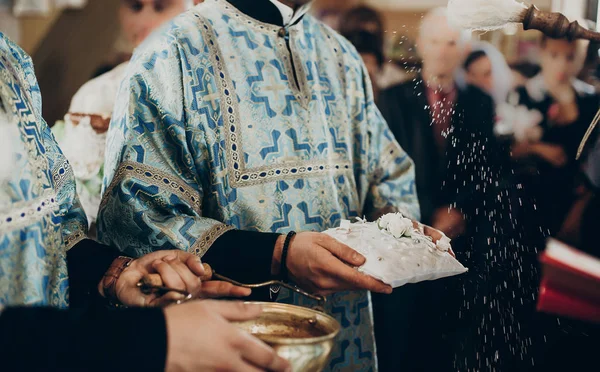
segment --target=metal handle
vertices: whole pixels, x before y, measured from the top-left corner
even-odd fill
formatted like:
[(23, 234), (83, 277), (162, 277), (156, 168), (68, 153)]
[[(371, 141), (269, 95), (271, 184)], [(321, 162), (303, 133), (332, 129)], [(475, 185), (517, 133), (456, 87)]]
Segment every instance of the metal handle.
[[(216, 273), (208, 264), (204, 263), (205, 274), (200, 279), (203, 281), (218, 280), (227, 282), (240, 287), (253, 289), (258, 288), (274, 286), (281, 286), (313, 300), (317, 301), (318, 304), (317, 309), (322, 310), (326, 301), (326, 297), (311, 294), (297, 287), (287, 283), (276, 280), (273, 280), (256, 284), (244, 284)], [(138, 284), (138, 286), (143, 294), (176, 292), (186, 296), (186, 300), (192, 299), (192, 295), (186, 291), (167, 287), (165, 287), (161, 277), (159, 274), (146, 274)]]

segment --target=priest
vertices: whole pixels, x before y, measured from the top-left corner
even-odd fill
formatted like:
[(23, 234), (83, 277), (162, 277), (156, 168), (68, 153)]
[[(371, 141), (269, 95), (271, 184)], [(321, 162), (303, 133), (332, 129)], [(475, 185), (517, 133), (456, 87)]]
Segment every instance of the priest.
[[(135, 256), (162, 249), (180, 249), (202, 256), (216, 271), (244, 282), (256, 283), (275, 278), (287, 280), (315, 293), (330, 295), (325, 309), (343, 325), (330, 362), (330, 370), (368, 371), (377, 369), (369, 291), (391, 294), (392, 288), (353, 269), (366, 260), (346, 246), (318, 232), (338, 225), (342, 219), (366, 216), (372, 219), (388, 211), (400, 211), (406, 216), (419, 219), (419, 208), (414, 186), (413, 162), (399, 146), (374, 104), (371, 83), (358, 53), (346, 40), (308, 14), (309, 0), (208, 0), (180, 16), (158, 34), (153, 35), (136, 51), (119, 94), (108, 136), (104, 191), (98, 219), (99, 239)], [(315, 304), (287, 293), (279, 295), (280, 300), (311, 306)]]

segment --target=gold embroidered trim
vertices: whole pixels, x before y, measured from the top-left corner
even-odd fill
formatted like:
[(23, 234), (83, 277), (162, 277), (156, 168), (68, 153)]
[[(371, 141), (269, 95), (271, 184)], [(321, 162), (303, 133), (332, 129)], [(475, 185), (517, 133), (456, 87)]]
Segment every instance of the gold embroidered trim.
[(67, 251), (74, 247), (76, 244), (83, 240), (87, 238), (87, 227), (80, 225), (82, 224), (77, 224), (75, 229), (74, 230), (69, 236), (65, 237), (64, 238), (64, 243)]
[(348, 162), (331, 163), (306, 161), (289, 164), (284, 163), (278, 166), (266, 166), (247, 170), (243, 175), (239, 183), (243, 183), (243, 186), (252, 186), (271, 182), (282, 179), (295, 179), (309, 177), (314, 177), (330, 175), (332, 172), (336, 174), (345, 173), (351, 173), (353, 170), (352, 164)]
[[(297, 57), (298, 53), (295, 42), (293, 40), (303, 35), (303, 22), (301, 21), (288, 28), (290, 35), (290, 47), (293, 49), (291, 55), (288, 55), (288, 49), (283, 37), (277, 35), (277, 45), (276, 52), (281, 60), (284, 61), (284, 68), (290, 82), (294, 80), (294, 76), (298, 75), (300, 86), (296, 88), (292, 84), (292, 89), (298, 102), (303, 108), (308, 109), (308, 106), (312, 99), (310, 90), (308, 88), (305, 68)], [(213, 0), (219, 7), (233, 19), (237, 19), (243, 23), (243, 26), (249, 26), (253, 28), (258, 32), (279, 35), (283, 27), (273, 25), (261, 22), (245, 14), (230, 4), (221, 0)], [(290, 59), (294, 59), (295, 66), (302, 71), (295, 72)]]
[(22, 227), (27, 226), (39, 221), (45, 216), (58, 209), (58, 201), (55, 193), (49, 190), (43, 194), (44, 195), (33, 200), (16, 203), (9, 206), (9, 210), (4, 212), (0, 211), (0, 234), (4, 234)]
[[(243, 149), (243, 144), (238, 127), (241, 121), (239, 115), (239, 108), (235, 94), (235, 90), (226, 67), (223, 63), (224, 59), (210, 22), (200, 15), (196, 14), (200, 24), (200, 29), (210, 51), (212, 63), (216, 68), (217, 73), (215, 77), (220, 83), (220, 98), (221, 112), (226, 116), (223, 118), (226, 143), (227, 161), (227, 169), (232, 187), (236, 188), (252, 186), (284, 179), (293, 179), (310, 176), (328, 175), (332, 171), (336, 173), (352, 172), (352, 165), (349, 161), (310, 160), (251, 168), (246, 168)], [(285, 65), (289, 65), (288, 74), (292, 71), (290, 61)]]
[(234, 227), (229, 225), (221, 224), (217, 224), (209, 229), (199, 238), (196, 241), (190, 248), (189, 252), (194, 254), (199, 257), (202, 257), (214, 243), (214, 242), (226, 232), (234, 229)]
[(126, 161), (120, 165), (110, 185), (107, 189), (100, 207), (102, 209), (108, 201), (107, 197), (120, 182), (129, 177), (144, 181), (163, 190), (166, 190), (176, 195), (193, 207), (196, 212), (200, 213), (202, 204), (202, 201), (198, 192), (186, 184), (183, 180), (179, 179), (174, 180), (172, 175), (166, 173), (156, 168), (148, 166), (143, 164)]
[(64, 185), (69, 182), (75, 182), (73, 170), (71, 165), (67, 159), (63, 157), (62, 159), (62, 164), (54, 167), (51, 172), (53, 180), (54, 188), (57, 190), (61, 190)]
[[(298, 50), (297, 43), (297, 39), (303, 36), (303, 24), (299, 22), (298, 26), (300, 30), (294, 28), (290, 29), (290, 39), (289, 41), (291, 53), (288, 53), (288, 49), (286, 44), (284, 38), (280, 38), (279, 45), (277, 52), (284, 61), (286, 72), (289, 82), (295, 81), (294, 76), (300, 86), (296, 87), (292, 83), (293, 90), (296, 90), (296, 97), (301, 106), (307, 111), (312, 100), (312, 92), (309, 88), (306, 67), (300, 59), (301, 50)], [(318, 66), (314, 65), (315, 70), (313, 74), (318, 75)]]
[(224, 59), (214, 32), (210, 23), (202, 15), (197, 15), (201, 25), (200, 29), (210, 51), (212, 61), (218, 72), (216, 78), (220, 79), (220, 98), (221, 112), (227, 116), (223, 120), (226, 133), (227, 169), (232, 179), (233, 187), (236, 187), (236, 182), (241, 176), (241, 172), (245, 167), (245, 161), (242, 149), (243, 144), (241, 139), (236, 132), (237, 126), (241, 122), (239, 116), (237, 101), (235, 98), (235, 91), (234, 86), (227, 68), (223, 63)]
[(270, 32), (276, 34), (282, 27), (277, 26), (272, 24), (265, 23), (255, 19), (245, 14), (235, 7), (229, 3), (225, 1), (221, 0), (206, 0), (205, 3), (212, 2), (218, 6), (233, 19), (238, 19), (243, 22), (245, 26), (249, 26), (255, 29), (255, 30), (265, 32), (265, 31)]

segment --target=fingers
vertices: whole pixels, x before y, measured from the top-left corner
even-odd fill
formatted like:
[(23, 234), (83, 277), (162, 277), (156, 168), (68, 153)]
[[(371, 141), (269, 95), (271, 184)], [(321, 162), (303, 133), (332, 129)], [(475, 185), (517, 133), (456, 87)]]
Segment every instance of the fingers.
[(321, 283), (317, 283), (321, 289), (328, 290), (367, 290), (378, 293), (391, 294), (393, 290), (392, 287), (372, 277), (361, 273), (357, 270), (348, 266), (337, 260), (327, 265), (330, 270), (329, 274), (330, 278), (336, 278), (331, 280), (326, 280)]
[(176, 292), (169, 292), (164, 295), (154, 299), (149, 302), (147, 306), (154, 307), (165, 307), (170, 305), (177, 304), (182, 302), (187, 298), (184, 295)]
[(436, 242), (442, 239), (443, 237), (443, 233), (431, 227), (423, 225), (423, 231), (426, 236), (430, 236), (433, 240), (433, 242)]
[(282, 358), (278, 356), (274, 350), (265, 344), (249, 334), (244, 332), (240, 332), (242, 336), (240, 338), (237, 345), (241, 352), (241, 355), (243, 359), (261, 370), (266, 370), (276, 372), (282, 372), (287, 371), (290, 366), (288, 362)]
[(201, 296), (204, 298), (234, 297), (246, 297), (250, 295), (252, 291), (248, 288), (238, 287), (230, 283), (225, 282), (221, 281), (208, 281), (202, 283), (201, 292)]
[(165, 286), (168, 287), (180, 290), (186, 290), (186, 285), (182, 279), (180, 275), (173, 266), (169, 263), (162, 260), (157, 260), (152, 263), (152, 266), (160, 276)]
[(413, 224), (413, 228), (418, 231), (422, 233), (423, 233), (424, 229), (424, 225), (420, 223), (417, 221), (413, 220), (412, 222)]
[(236, 302), (220, 301), (208, 300), (203, 303), (210, 310), (220, 315), (229, 321), (245, 321), (255, 319), (262, 313), (262, 308), (260, 305), (234, 301)]
[(183, 282), (185, 286), (185, 290), (190, 293), (195, 294), (199, 293), (201, 290), (201, 281), (199, 277), (191, 271), (187, 264), (183, 262), (178, 259), (174, 259), (167, 262), (175, 271)]
[(331, 237), (323, 233), (321, 239), (318, 243), (321, 247), (327, 250), (340, 260), (352, 266), (359, 266), (363, 265), (366, 261), (365, 257), (360, 254), (356, 251), (332, 237)]
[(205, 270), (199, 257), (195, 255), (185, 252), (181, 252), (180, 255), (181, 255), (180, 260), (184, 262), (187, 266), (196, 276), (200, 277), (205, 274)]

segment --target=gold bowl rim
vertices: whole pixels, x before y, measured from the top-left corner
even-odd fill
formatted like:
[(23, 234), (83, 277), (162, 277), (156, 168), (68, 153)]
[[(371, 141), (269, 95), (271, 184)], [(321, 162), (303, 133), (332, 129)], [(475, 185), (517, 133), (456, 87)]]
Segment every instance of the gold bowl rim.
[[(305, 307), (280, 303), (258, 302), (244, 302), (247, 304), (251, 304), (260, 305), (262, 308), (264, 313), (270, 309), (275, 310), (297, 311), (325, 318), (328, 322), (335, 326), (335, 330), (323, 336), (307, 338), (289, 338), (273, 336), (261, 336), (261, 340), (268, 342), (276, 343), (278, 345), (311, 345), (331, 341), (335, 339), (341, 330), (341, 326), (338, 321), (326, 313)], [(238, 323), (247, 323), (245, 322), (235, 322)]]

